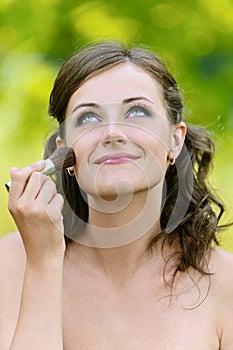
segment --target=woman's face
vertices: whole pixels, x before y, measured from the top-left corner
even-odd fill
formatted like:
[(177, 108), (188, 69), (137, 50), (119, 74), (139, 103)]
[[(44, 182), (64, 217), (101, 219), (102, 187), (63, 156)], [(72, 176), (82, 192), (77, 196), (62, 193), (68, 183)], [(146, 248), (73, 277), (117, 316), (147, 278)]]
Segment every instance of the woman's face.
[(74, 92), (69, 101), (66, 112), (66, 143), (75, 150), (76, 158), (75, 173), (81, 188), (91, 196), (100, 196), (107, 199), (113, 198), (121, 192), (134, 191), (142, 191), (158, 185), (163, 181), (168, 164), (167, 155), (172, 148), (180, 147), (184, 137), (184, 126), (170, 126), (160, 86), (151, 76), (135, 65), (127, 62), (119, 64), (88, 79)]

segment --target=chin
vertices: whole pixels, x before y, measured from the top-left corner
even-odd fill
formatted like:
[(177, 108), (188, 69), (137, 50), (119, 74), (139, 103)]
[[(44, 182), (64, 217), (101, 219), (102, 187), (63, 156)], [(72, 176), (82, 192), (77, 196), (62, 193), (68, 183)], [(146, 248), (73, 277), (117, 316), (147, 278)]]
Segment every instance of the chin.
[(118, 169), (103, 171), (101, 170), (94, 174), (93, 173), (79, 178), (79, 185), (86, 193), (95, 198), (99, 197), (108, 201), (114, 200), (119, 196), (131, 196), (136, 193), (140, 192), (144, 192), (154, 187), (159, 186), (164, 179), (164, 174), (161, 170), (156, 172), (148, 171), (143, 171), (136, 169), (126, 169), (125, 171), (122, 169), (118, 171)]

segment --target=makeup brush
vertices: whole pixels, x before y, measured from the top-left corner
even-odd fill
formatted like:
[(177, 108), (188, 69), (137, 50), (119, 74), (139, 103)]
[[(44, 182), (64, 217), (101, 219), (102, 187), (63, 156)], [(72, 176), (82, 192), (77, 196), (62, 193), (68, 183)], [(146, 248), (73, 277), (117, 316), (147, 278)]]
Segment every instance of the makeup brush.
[[(74, 165), (75, 163), (75, 155), (73, 149), (72, 149), (67, 146), (62, 146), (58, 148), (50, 155), (50, 157), (45, 160), (45, 167), (42, 171), (41, 173), (47, 175), (54, 173), (57, 170), (70, 167)], [(8, 192), (11, 185), (11, 181), (10, 181), (5, 184), (6, 190), (7, 188)]]

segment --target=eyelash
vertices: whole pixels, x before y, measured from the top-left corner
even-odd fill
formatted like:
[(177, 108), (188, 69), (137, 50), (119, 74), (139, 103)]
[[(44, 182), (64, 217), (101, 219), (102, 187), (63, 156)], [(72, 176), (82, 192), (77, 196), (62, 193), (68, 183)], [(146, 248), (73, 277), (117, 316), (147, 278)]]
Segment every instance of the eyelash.
[[(125, 115), (127, 119), (128, 118), (141, 118), (141, 116), (134, 117), (130, 117), (129, 114), (135, 110), (138, 109), (142, 111), (145, 115), (148, 118), (152, 116), (152, 113), (149, 107), (141, 103), (137, 103), (129, 108)], [(87, 108), (87, 109), (82, 110), (79, 115), (77, 115), (75, 124), (77, 125), (75, 126), (80, 126), (84, 125), (83, 121), (88, 114), (94, 117), (99, 121), (103, 121), (102, 120), (93, 110)], [(143, 115), (142, 118), (144, 117)]]
[[(130, 113), (131, 112), (134, 110), (138, 109), (142, 111), (144, 113), (146, 117), (150, 117), (152, 116), (152, 112), (148, 106), (145, 106), (145, 105), (141, 103), (138, 103), (136, 104), (131, 107), (130, 108), (127, 113), (128, 116)], [(141, 118), (139, 117), (141, 116), (137, 117), (137, 118)]]
[(88, 114), (89, 115), (90, 115), (94, 117), (99, 120), (100, 120), (98, 115), (97, 114), (93, 112), (93, 110), (87, 108), (87, 109), (82, 110), (79, 115), (77, 115), (75, 124), (77, 125), (75, 126), (81, 126), (85, 124), (85, 123), (82, 122)]

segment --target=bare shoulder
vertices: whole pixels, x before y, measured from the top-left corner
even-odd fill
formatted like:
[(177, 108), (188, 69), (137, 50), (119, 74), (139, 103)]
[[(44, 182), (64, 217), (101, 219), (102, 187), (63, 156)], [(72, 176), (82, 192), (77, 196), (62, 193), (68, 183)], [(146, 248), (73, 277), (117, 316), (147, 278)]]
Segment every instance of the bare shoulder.
[(233, 254), (229, 252), (219, 249), (214, 249), (213, 252), (210, 263), (210, 270), (213, 274), (211, 278), (212, 280), (211, 288), (212, 290), (212, 295), (214, 299), (214, 306), (216, 314), (218, 318), (218, 331), (221, 341), (221, 350), (231, 350), (233, 342)]
[(3, 246), (7, 245), (8, 247), (8, 245), (12, 247), (12, 245), (17, 249), (23, 249), (23, 243), (20, 235), (19, 232), (14, 232), (3, 235), (0, 239), (0, 250)]
[(212, 281), (212, 286), (214, 294), (222, 299), (223, 297), (231, 300), (233, 306), (233, 253), (228, 252), (219, 248), (215, 248), (212, 253), (209, 266), (209, 272), (212, 273), (211, 279)]
[(0, 349), (8, 349), (17, 321), (21, 297), (23, 282), (26, 258), (22, 241), (18, 232), (14, 233), (8, 234), (0, 238), (0, 309)]
[[(24, 274), (25, 263), (26, 261), (26, 257), (22, 240), (20, 235), (17, 231), (6, 235), (0, 238), (0, 276), (1, 280), (0, 293), (0, 297), (6, 290), (6, 286), (11, 285), (12, 288), (21, 280)], [(3, 291), (3, 286), (5, 287)], [(0, 302), (1, 304), (1, 297)]]
[(18, 232), (15, 232), (7, 234), (0, 238), (0, 271), (3, 272), (6, 268), (10, 273), (9, 269), (13, 271), (14, 272), (18, 271), (25, 263), (26, 258), (23, 243), (20, 235)]
[(210, 263), (210, 272), (213, 272), (214, 280), (216, 284), (218, 280), (219, 288), (220, 286), (224, 288), (227, 286), (230, 288), (233, 288), (233, 253), (218, 248), (214, 248), (216, 249), (213, 249), (211, 258)]

